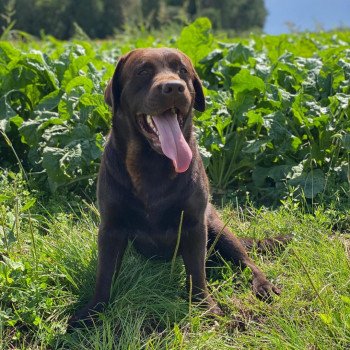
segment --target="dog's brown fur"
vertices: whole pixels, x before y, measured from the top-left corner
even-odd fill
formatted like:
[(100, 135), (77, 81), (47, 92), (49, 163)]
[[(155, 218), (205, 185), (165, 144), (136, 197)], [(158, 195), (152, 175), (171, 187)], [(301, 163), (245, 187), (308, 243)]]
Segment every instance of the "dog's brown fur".
[[(279, 289), (271, 284), (260, 269), (256, 266), (248, 256), (243, 245), (250, 245), (251, 241), (247, 239), (240, 241), (224, 225), (213, 206), (208, 202), (209, 192), (208, 182), (193, 132), (192, 121), (192, 108), (204, 111), (205, 101), (200, 81), (188, 57), (178, 50), (165, 48), (161, 49), (137, 49), (120, 58), (113, 77), (105, 92), (105, 100), (113, 109), (113, 124), (103, 156), (98, 181), (98, 202), (101, 218), (98, 240), (98, 261), (97, 278), (94, 296), (88, 305), (70, 319), (70, 326), (76, 326), (78, 321), (88, 318), (108, 302), (113, 275), (117, 274), (128, 240), (132, 241), (137, 250), (148, 257), (158, 256), (168, 259), (174, 254), (181, 212), (184, 212), (179, 253), (183, 258), (187, 275), (187, 282), (191, 281), (193, 298), (201, 301), (213, 313), (220, 314), (221, 310), (209, 294), (206, 283), (205, 260), (208, 247), (216, 241), (215, 249), (226, 259), (243, 267), (250, 267), (253, 274), (253, 290), (259, 297), (268, 298), (272, 292), (279, 294)], [(154, 115), (175, 107), (183, 114), (185, 122), (181, 130), (193, 154), (192, 160), (187, 171), (177, 174), (170, 159), (156, 149), (140, 129), (136, 119), (139, 113)], [(179, 92), (168, 94), (168, 82), (177, 88)]]

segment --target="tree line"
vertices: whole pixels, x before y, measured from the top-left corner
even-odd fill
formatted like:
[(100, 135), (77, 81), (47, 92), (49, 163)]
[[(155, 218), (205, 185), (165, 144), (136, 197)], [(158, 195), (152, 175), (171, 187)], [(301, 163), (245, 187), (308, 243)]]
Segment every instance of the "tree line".
[(116, 31), (122, 31), (128, 26), (150, 29), (159, 29), (172, 23), (182, 24), (203, 16), (208, 17), (213, 24), (214, 28), (240, 32), (263, 27), (267, 13), (263, 0), (131, 0), (127, 1), (123, 0), (0, 0), (0, 27), (2, 32), (11, 25), (15, 29), (20, 30), (39, 37), (42, 33), (52, 35), (60, 39), (68, 39), (74, 34), (77, 28), (81, 29), (91, 38), (104, 38), (112, 36)]

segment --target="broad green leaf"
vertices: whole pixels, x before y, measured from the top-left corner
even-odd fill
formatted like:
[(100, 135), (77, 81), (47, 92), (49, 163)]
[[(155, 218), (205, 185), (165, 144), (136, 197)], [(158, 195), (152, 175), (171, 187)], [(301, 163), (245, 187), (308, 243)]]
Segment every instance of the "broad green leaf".
[(70, 119), (74, 117), (72, 116), (77, 116), (77, 112), (76, 112), (79, 101), (79, 96), (75, 94), (68, 94), (64, 93), (62, 96), (60, 101), (58, 105), (58, 111), (61, 118), (65, 120), (69, 120)]
[(247, 63), (249, 59), (250, 58), (254, 56), (254, 51), (250, 48), (241, 44), (242, 43), (237, 43), (239, 44), (233, 44), (229, 49), (225, 58), (230, 62), (235, 63), (241, 63), (239, 64)]
[(340, 103), (341, 108), (345, 109), (349, 108), (350, 104), (350, 94), (346, 95), (348, 94), (340, 93), (338, 93), (334, 95), (336, 98)]
[(292, 167), (292, 165), (279, 165), (269, 168), (268, 173), (268, 177), (272, 178), (275, 182), (285, 180), (290, 172)]
[(265, 84), (263, 80), (258, 77), (254, 76), (250, 73), (248, 69), (241, 69), (238, 74), (237, 74), (233, 77), (231, 81), (232, 83), (232, 89), (236, 95), (237, 94), (238, 94), (246, 92), (255, 92), (264, 93), (265, 89)]
[(61, 85), (62, 88), (66, 88), (67, 84), (73, 79), (79, 76), (79, 70), (86, 66), (90, 62), (90, 58), (87, 56), (80, 56), (76, 58), (72, 55), (71, 56), (71, 62), (69, 65), (68, 69), (65, 71), (63, 79)]
[(6, 132), (9, 131), (9, 120), (11, 117), (15, 117), (17, 114), (13, 109), (7, 99), (7, 93), (6, 95), (0, 98), (0, 129)]
[(62, 158), (66, 153), (63, 149), (51, 147), (45, 147), (43, 151), (43, 155), (42, 162), (43, 167), (46, 171), (48, 178), (50, 187), (52, 192), (56, 191), (59, 185), (60, 185), (67, 181), (65, 173), (61, 170), (60, 162)]
[(21, 209), (22, 212), (24, 212), (30, 209), (36, 202), (36, 198), (33, 198), (29, 199)]
[(242, 152), (249, 153), (256, 153), (264, 149), (268, 141), (264, 139), (259, 140), (247, 141), (246, 145), (243, 149), (242, 147)]
[(319, 193), (323, 192), (325, 184), (325, 175), (321, 169), (316, 169), (308, 172), (309, 173), (304, 173), (304, 172), (297, 176), (293, 176), (293, 178), (287, 182), (294, 186), (298, 186), (302, 189), (304, 193), (306, 198), (313, 198)]
[(2, 256), (2, 263), (3, 263), (7, 266), (12, 270), (17, 270), (24, 271), (25, 268), (23, 263), (19, 261), (12, 260), (11, 258), (7, 257), (5, 256), (6, 255)]
[(257, 187), (261, 187), (263, 186), (268, 175), (268, 173), (269, 169), (267, 168), (257, 166), (257, 167), (254, 168), (252, 174), (252, 179), (254, 183)]
[(338, 63), (340, 67), (342, 67), (344, 71), (345, 75), (345, 78), (348, 79), (350, 78), (350, 62), (345, 61), (344, 59), (340, 59)]
[(38, 132), (41, 121), (35, 120), (29, 120), (24, 122), (23, 122), (21, 126), (18, 130), (21, 137), (22, 142), (27, 144), (30, 146), (37, 146), (41, 138), (41, 134), (42, 133)]
[(247, 112), (248, 122), (248, 126), (250, 127), (257, 124), (261, 124), (263, 123), (263, 119), (261, 115), (261, 113), (254, 111), (256, 110), (252, 110)]
[(12, 90), (6, 95), (6, 99), (9, 104), (15, 113), (19, 115), (25, 120), (29, 119), (31, 117), (33, 109), (31, 101), (26, 94), (18, 90)]
[(70, 93), (74, 88), (79, 87), (83, 88), (84, 92), (88, 93), (92, 93), (91, 92), (94, 87), (94, 85), (92, 81), (88, 78), (84, 76), (79, 76), (70, 80), (66, 86), (65, 87), (65, 91), (68, 93)]
[(243, 93), (236, 96), (228, 102), (230, 109), (232, 109), (234, 118), (240, 122), (241, 123), (245, 121), (244, 115), (252, 108), (255, 106), (255, 97), (251, 94), (245, 94)]
[(297, 151), (299, 147), (302, 143), (301, 139), (299, 137), (292, 135), (292, 140), (291, 145), (293, 150), (296, 151)]
[(285, 180), (292, 167), (291, 165), (277, 165), (279, 166), (275, 166), (268, 168), (258, 166), (253, 170), (252, 177), (253, 181), (256, 186), (261, 187), (263, 186), (266, 179), (270, 178), (276, 182), (280, 182)]
[(223, 51), (219, 49), (216, 49), (211, 52), (205, 57), (200, 61), (201, 64), (212, 67), (214, 64), (216, 62), (223, 58)]
[(197, 18), (193, 23), (183, 29), (176, 43), (176, 47), (186, 53), (192, 60), (194, 65), (195, 65), (212, 51), (213, 41), (213, 36), (211, 32), (211, 22), (206, 18)]
[(56, 108), (58, 105), (60, 101), (63, 94), (60, 90), (56, 90), (48, 94), (43, 97), (35, 108), (36, 111), (50, 111)]
[(15, 48), (13, 44), (9, 42), (3, 41), (1, 41), (0, 44), (0, 62), (7, 63), (15, 60), (20, 57), (21, 54), (19, 50)]

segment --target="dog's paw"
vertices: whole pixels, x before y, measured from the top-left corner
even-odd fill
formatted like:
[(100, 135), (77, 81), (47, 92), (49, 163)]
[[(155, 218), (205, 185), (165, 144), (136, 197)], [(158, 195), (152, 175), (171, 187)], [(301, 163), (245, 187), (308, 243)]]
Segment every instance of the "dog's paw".
[(279, 295), (281, 294), (281, 290), (279, 288), (275, 286), (265, 278), (254, 278), (252, 284), (252, 288), (254, 293), (257, 297), (258, 298), (264, 301), (268, 301), (271, 300), (271, 299), (274, 294)]
[(85, 318), (81, 318), (77, 315), (73, 315), (68, 321), (67, 328), (67, 332), (69, 333), (77, 329), (86, 328), (88, 328), (92, 326), (92, 319), (87, 316)]
[(88, 307), (85, 307), (79, 311), (74, 314), (68, 321), (67, 332), (71, 332), (76, 329), (83, 328), (88, 328), (92, 326), (95, 322), (93, 321), (96, 319), (97, 315), (97, 310), (92, 309)]
[(215, 317), (220, 316), (218, 317), (224, 316), (224, 313), (220, 307), (215, 303), (213, 303), (208, 309), (208, 315)]
[(211, 297), (207, 297), (206, 299), (199, 302), (199, 307), (204, 311), (204, 315), (215, 318), (215, 317), (219, 317), (224, 315), (223, 311), (222, 310), (219, 306)]

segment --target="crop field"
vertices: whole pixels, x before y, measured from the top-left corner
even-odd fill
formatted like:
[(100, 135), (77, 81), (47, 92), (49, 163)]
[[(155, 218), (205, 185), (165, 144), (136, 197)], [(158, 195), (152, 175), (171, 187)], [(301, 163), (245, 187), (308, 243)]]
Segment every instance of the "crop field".
[[(200, 18), (176, 34), (160, 39), (144, 33), (106, 41), (73, 40), (68, 42), (48, 37), (44, 40), (0, 41), (0, 349), (326, 349), (350, 349), (350, 32), (307, 33), (276, 36), (260, 35), (232, 39), (220, 34), (213, 35), (209, 20)], [(96, 177), (107, 134), (111, 124), (111, 113), (103, 98), (103, 91), (113, 74), (118, 57), (135, 47), (166, 46), (179, 48), (191, 58), (205, 88), (207, 108), (203, 113), (195, 113), (196, 136), (211, 185), (213, 199), (223, 218), (237, 235), (260, 238), (293, 233), (293, 240), (282, 252), (264, 255), (252, 250), (251, 255), (272, 281), (282, 289), (282, 294), (266, 304), (253, 296), (250, 284), (251, 272), (223, 262), (208, 269), (209, 288), (226, 315), (216, 319), (206, 317), (199, 306), (188, 302), (182, 260), (176, 261), (174, 275), (170, 263), (148, 261), (129, 248), (111, 292), (111, 303), (92, 328), (66, 333), (68, 317), (90, 298), (94, 283), (97, 253), (96, 238), (99, 221), (95, 200)]]

